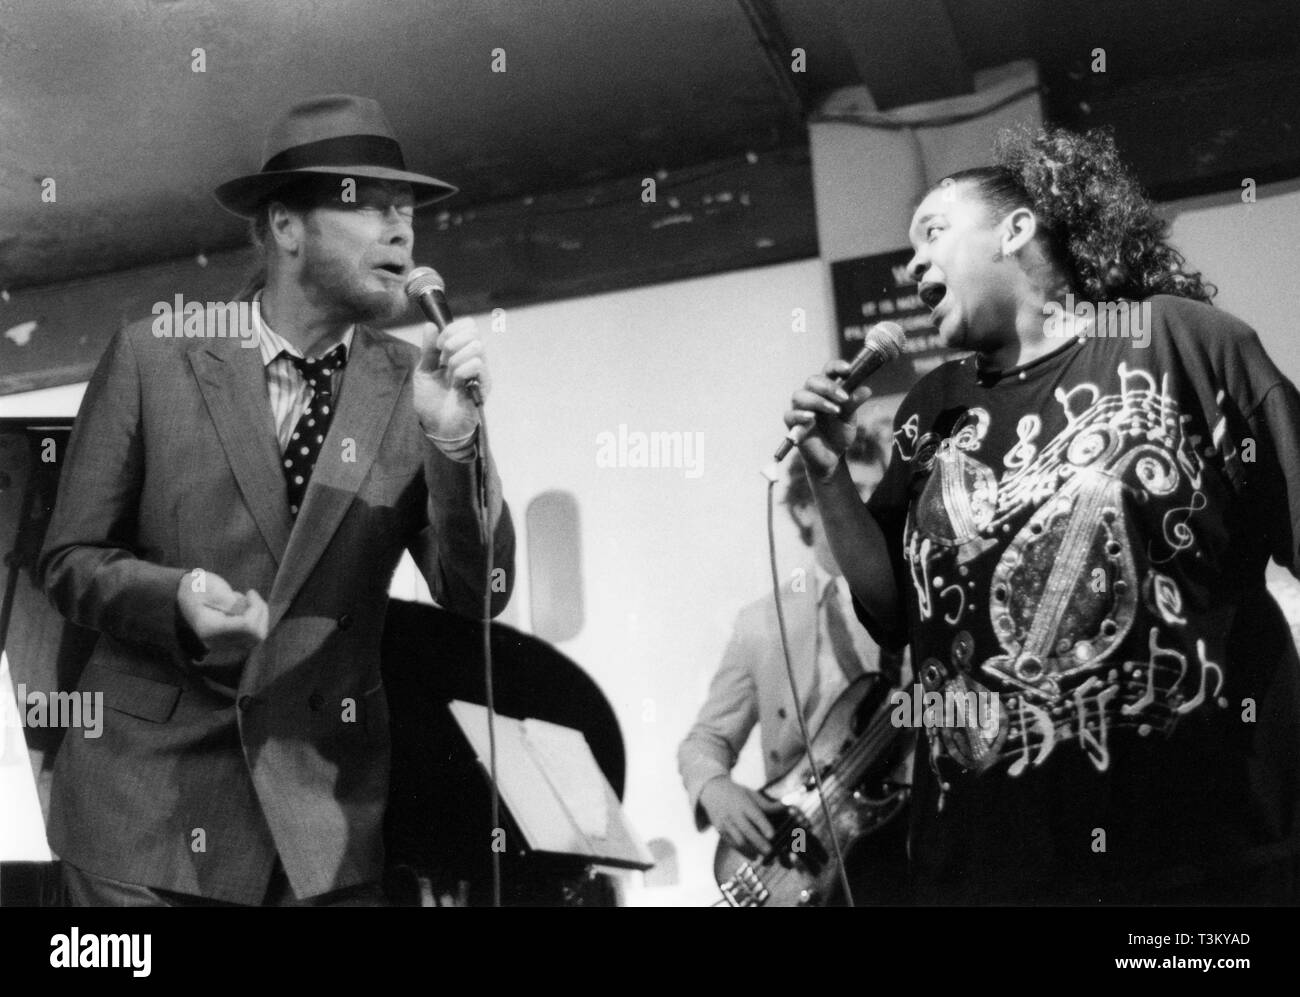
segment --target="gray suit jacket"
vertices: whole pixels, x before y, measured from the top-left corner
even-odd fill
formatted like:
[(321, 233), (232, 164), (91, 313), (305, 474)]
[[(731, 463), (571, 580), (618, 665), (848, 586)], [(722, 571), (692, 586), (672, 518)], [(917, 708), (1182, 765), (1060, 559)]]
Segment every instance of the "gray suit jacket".
[[(104, 730), (97, 740), (69, 732), (55, 765), (49, 834), (60, 857), (101, 876), (234, 902), (261, 902), (278, 852), (296, 894), (306, 897), (380, 878), (389, 763), (388, 713), (378, 660), (388, 585), (404, 548), (410, 550), (440, 604), (473, 618), (482, 615), (484, 550), (479, 538), (474, 466), (450, 462), (424, 437), (413, 410), (411, 376), (419, 352), (408, 344), (365, 328), (357, 329), (333, 420), (296, 522), (290, 516), (260, 355), (236, 339), (157, 339), (144, 322), (115, 336), (93, 376), (77, 419), (39, 569), (51, 601), (68, 618), (101, 634), (78, 688), (104, 695)], [(178, 643), (176, 597), (181, 576), (194, 567), (217, 573), (238, 590), (256, 589), (270, 604), (269, 635), (252, 652), (191, 662)], [(514, 533), (494, 469), (489, 477), (495, 528), (493, 563), (505, 569), (503, 584), (492, 585), (494, 614), (505, 607), (513, 579)]]
[[(706, 827), (707, 819), (698, 804), (700, 792), (708, 780), (729, 774), (756, 723), (759, 727), (767, 783), (790, 771), (804, 752), (780, 641), (775, 602), (770, 595), (745, 606), (738, 615), (732, 635), (699, 714), (678, 750), (678, 765), (698, 827)], [(807, 704), (816, 677), (819, 642), (819, 616), (814, 572), (809, 568), (802, 592), (787, 584), (781, 593), (799, 701)], [(879, 649), (861, 632), (854, 635), (865, 670), (877, 670)]]

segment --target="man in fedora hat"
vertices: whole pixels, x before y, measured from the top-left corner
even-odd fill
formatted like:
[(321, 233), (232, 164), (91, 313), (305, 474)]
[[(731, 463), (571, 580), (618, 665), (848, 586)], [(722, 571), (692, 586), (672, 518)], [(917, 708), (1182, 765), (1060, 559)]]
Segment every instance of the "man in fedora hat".
[[(375, 331), (369, 323), (397, 317), (407, 305), (402, 284), (412, 264), (413, 210), (455, 192), (442, 181), (410, 171), (377, 102), (338, 94), (295, 105), (271, 127), (261, 170), (219, 187), (218, 202), (251, 222), (264, 267), (248, 296), (258, 349), (241, 349), (239, 339), (158, 338), (146, 322), (117, 334), (92, 377), (77, 420), (40, 566), (48, 596), (68, 618), (101, 633), (79, 688), (103, 693), (106, 715), (99, 739), (67, 738), (56, 764), (49, 827), (51, 845), (63, 860), (68, 898), (79, 905), (381, 903), (382, 825), (388, 783), (389, 729), (378, 656), (389, 582), (404, 549), (410, 551), (440, 604), (478, 618), (489, 595), (494, 615), (505, 606), (513, 580), (514, 532), (493, 462), (478, 450), (485, 445), (467, 381), (490, 390), (489, 374), (473, 320), (427, 329), (421, 350)], [(479, 494), (486, 494), (491, 542), (481, 537)]]

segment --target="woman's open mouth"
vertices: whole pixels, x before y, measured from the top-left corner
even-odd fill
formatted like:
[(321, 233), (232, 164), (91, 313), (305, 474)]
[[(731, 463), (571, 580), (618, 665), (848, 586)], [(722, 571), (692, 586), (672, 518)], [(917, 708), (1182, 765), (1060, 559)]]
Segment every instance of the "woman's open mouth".
[(936, 282), (922, 284), (918, 290), (918, 294), (923, 303), (933, 312), (943, 300), (947, 292), (946, 284)]

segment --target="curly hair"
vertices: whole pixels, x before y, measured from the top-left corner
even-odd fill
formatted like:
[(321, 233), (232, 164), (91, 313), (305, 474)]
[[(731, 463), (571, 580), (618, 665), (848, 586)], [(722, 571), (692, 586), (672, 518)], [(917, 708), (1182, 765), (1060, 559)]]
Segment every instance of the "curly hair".
[(969, 182), (992, 210), (1003, 215), (1023, 206), (1033, 210), (1053, 257), (1062, 266), (1075, 291), (1093, 301), (1132, 300), (1165, 293), (1209, 303), (1218, 290), (1185, 265), (1184, 257), (1166, 241), (1169, 226), (1146, 197), (1128, 167), (1122, 162), (1110, 130), (1096, 129), (1081, 135), (1061, 128), (1047, 128), (1035, 132), (1022, 128), (1001, 131), (995, 146), (997, 165), (959, 171), (940, 183)]

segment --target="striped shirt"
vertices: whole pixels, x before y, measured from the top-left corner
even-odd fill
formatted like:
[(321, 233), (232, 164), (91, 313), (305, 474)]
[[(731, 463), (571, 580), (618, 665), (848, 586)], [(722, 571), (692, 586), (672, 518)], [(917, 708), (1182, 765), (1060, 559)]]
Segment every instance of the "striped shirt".
[[(284, 453), (300, 418), (306, 412), (312, 397), (312, 390), (299, 370), (285, 354), (306, 359), (296, 347), (270, 329), (262, 317), (260, 307), (260, 290), (252, 301), (252, 323), (257, 335), (260, 353), (265, 371), (269, 398), (280, 451)], [(442, 440), (426, 432), (427, 438), (450, 459), (460, 463), (473, 462), (477, 453), (478, 430), (476, 426), (471, 433), (457, 440)], [(338, 398), (346, 368), (340, 367), (332, 376), (333, 395)], [(351, 326), (342, 337), (345, 352), (349, 357), (356, 326)]]
[[(260, 292), (253, 300), (252, 321), (258, 340), (261, 358), (264, 365), (269, 398), (277, 437), (281, 453), (285, 452), (296, 425), (309, 406), (313, 393), (305, 378), (285, 353), (290, 356), (306, 359), (296, 347), (270, 329), (260, 314)], [(333, 394), (337, 397), (341, 389), (345, 368), (341, 367), (332, 376)], [(350, 352), (355, 326), (348, 328), (341, 341), (346, 352)]]

